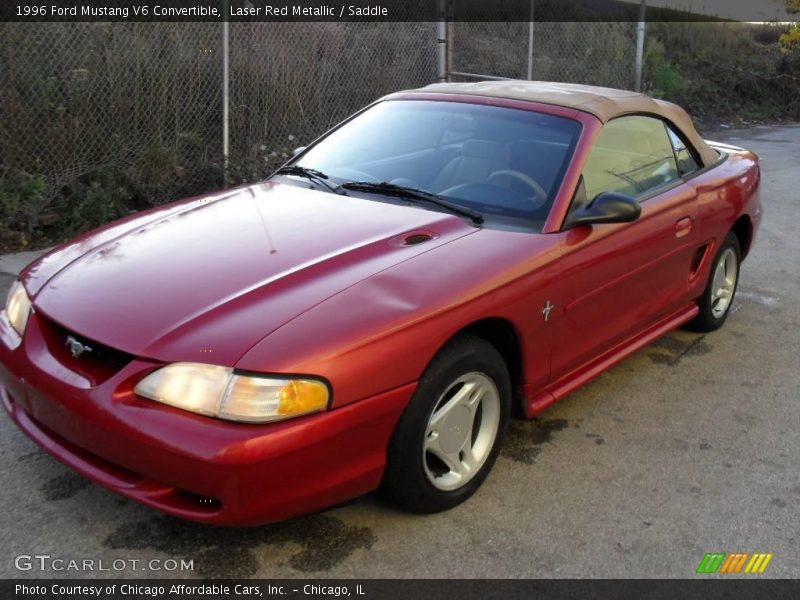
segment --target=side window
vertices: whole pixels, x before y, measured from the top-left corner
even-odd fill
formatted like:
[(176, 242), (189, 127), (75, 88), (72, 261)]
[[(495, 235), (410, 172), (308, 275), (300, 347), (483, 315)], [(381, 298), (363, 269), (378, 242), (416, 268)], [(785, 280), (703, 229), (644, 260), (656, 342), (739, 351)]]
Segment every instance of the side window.
[(607, 123), (600, 133), (588, 159), (583, 174), (588, 199), (592, 201), (599, 193), (611, 191), (623, 193), (637, 198), (680, 178), (672, 144), (662, 120), (643, 116), (629, 116), (615, 119)]
[(675, 132), (668, 124), (667, 129), (670, 140), (676, 156), (679, 174), (684, 176), (698, 170), (699, 166), (691, 151), (683, 140), (680, 135)]

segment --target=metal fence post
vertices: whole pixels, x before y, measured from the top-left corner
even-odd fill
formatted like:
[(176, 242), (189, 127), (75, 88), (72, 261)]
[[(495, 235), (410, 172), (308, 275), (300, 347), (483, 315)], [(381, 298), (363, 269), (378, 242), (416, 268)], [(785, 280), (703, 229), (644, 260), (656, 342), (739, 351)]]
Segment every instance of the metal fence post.
[(534, 8), (535, 0), (530, 0), (529, 24), (528, 41), (528, 52), (527, 75), (527, 80), (533, 80), (533, 69), (534, 47)]
[(452, 19), (448, 19), (446, 31), (447, 46), (447, 58), (446, 65), (447, 81), (451, 81), (451, 77), (454, 70), (454, 55), (455, 24)]
[(229, 155), (229, 90), (230, 74), (229, 30), (230, 22), (227, 16), (229, 12), (228, 7), (228, 1), (226, 0), (223, 8), (225, 12), (222, 27), (222, 54), (223, 66), (222, 70), (223, 86), (222, 126), (223, 148), (223, 187), (228, 187)]
[(438, 78), (439, 82), (443, 82), (447, 81), (447, 38), (446, 7), (446, 0), (438, 0), (437, 38)]
[(637, 27), (637, 43), (636, 52), (635, 75), (635, 91), (641, 92), (642, 86), (643, 56), (644, 52), (645, 34), (646, 4), (646, 0), (641, 0), (639, 12), (639, 19)]

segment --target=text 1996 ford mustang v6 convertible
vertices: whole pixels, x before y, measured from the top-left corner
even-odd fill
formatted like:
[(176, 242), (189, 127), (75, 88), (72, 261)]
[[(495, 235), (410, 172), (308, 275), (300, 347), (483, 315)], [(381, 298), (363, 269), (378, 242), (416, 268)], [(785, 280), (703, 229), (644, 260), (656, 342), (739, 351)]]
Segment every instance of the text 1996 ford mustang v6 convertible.
[(241, 525), (274, 521), (329, 506), (380, 487), (401, 506), (417, 511), (439, 511), (463, 502), (480, 486), (496, 459), (512, 410), (530, 418), (642, 346), (683, 323), (707, 332), (723, 325), (735, 294), (741, 260), (747, 255), (761, 217), (758, 158), (748, 151), (703, 141), (681, 108), (631, 92), (574, 85), (508, 81), (466, 84), (439, 84), (382, 98), (302, 150), (266, 182), (171, 204), (115, 223), (59, 247), (24, 269), (0, 316), (0, 400), (18, 426), (48, 452), (82, 474), (126, 496), (177, 516), (210, 523)]

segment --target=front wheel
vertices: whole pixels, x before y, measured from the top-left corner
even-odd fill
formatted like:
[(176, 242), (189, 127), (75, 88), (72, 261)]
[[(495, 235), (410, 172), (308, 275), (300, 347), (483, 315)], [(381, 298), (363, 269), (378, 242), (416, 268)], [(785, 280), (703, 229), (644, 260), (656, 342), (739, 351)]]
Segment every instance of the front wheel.
[(511, 401), (510, 379), (504, 360), (493, 346), (480, 337), (465, 335), (448, 344), (434, 359), (424, 373), (409, 405), (401, 417), (390, 441), (383, 484), (383, 491), (399, 505), (414, 512), (436, 512), (453, 507), (469, 498), (484, 481), (495, 461), (508, 424)]
[(725, 238), (714, 259), (706, 288), (698, 303), (700, 313), (687, 325), (691, 329), (701, 332), (709, 332), (720, 328), (725, 322), (732, 306), (738, 283), (741, 259), (741, 253), (738, 239), (731, 231)]

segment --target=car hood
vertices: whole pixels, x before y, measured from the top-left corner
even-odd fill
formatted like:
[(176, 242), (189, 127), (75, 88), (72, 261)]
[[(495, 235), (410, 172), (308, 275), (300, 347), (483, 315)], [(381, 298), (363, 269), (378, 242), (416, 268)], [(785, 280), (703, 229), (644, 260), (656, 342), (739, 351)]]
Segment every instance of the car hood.
[[(23, 276), (36, 310), (65, 328), (94, 341), (131, 354), (165, 361), (188, 360), (233, 366), (248, 349), (271, 332), (322, 301), (380, 271), (477, 230), (460, 218), (437, 212), (326, 193), (289, 185), (268, 182), (229, 193), (192, 200), (72, 242), (33, 264)], [(409, 245), (408, 236), (423, 233), (423, 237), (413, 239)]]

